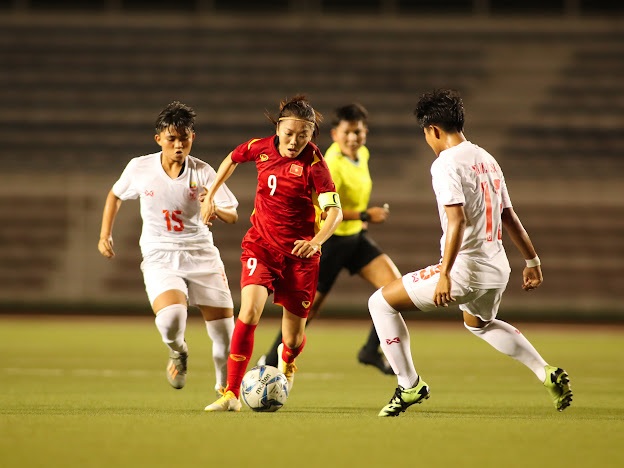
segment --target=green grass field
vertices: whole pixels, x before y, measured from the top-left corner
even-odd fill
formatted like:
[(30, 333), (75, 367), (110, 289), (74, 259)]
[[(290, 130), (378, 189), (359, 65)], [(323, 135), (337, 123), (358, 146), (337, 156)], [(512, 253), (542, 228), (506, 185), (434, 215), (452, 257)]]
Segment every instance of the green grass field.
[[(378, 418), (377, 413), (393, 394), (397, 379), (356, 363), (355, 356), (368, 331), (369, 323), (319, 320), (308, 329), (308, 346), (298, 361), (299, 370), (288, 405), (276, 413), (255, 413), (244, 407), (242, 413), (208, 414), (202, 408), (215, 399), (210, 344), (199, 316), (191, 315), (187, 336), (190, 349), (188, 385), (178, 392), (169, 387), (163, 374), (167, 353), (149, 316), (140, 318), (38, 317), (23, 319), (0, 315), (0, 468), (57, 466), (76, 467), (298, 466), (303, 467), (469, 466), (488, 467), (624, 467), (624, 328), (522, 325), (521, 329), (549, 362), (564, 367), (570, 374), (575, 396), (573, 406), (562, 413), (556, 412), (543, 387), (524, 366), (500, 354), (456, 324), (434, 324), (418, 321), (409, 321), (415, 365), (431, 387), (431, 398), (396, 418)], [(277, 321), (266, 319), (257, 329), (254, 360), (264, 351), (276, 332)]]

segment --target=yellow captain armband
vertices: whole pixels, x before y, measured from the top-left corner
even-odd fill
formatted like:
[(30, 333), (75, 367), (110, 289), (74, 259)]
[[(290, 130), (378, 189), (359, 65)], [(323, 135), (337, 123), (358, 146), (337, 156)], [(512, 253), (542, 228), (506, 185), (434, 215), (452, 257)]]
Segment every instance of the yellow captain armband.
[(334, 207), (341, 208), (340, 199), (338, 193), (334, 192), (326, 192), (318, 195), (318, 202), (321, 209), (323, 212), (328, 207)]

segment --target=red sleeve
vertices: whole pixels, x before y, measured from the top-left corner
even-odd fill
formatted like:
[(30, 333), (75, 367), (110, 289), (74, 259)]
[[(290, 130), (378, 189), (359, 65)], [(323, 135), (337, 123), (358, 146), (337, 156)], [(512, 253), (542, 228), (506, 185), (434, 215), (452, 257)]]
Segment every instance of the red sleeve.
[(312, 185), (317, 194), (336, 191), (335, 186), (328, 167), (323, 157), (317, 149), (314, 154), (314, 159), (311, 167)]
[(242, 163), (251, 161), (255, 160), (256, 153), (251, 150), (252, 146), (255, 142), (259, 141), (261, 139), (253, 139), (241, 144), (235, 148), (232, 152), (231, 158), (233, 162), (238, 163)]

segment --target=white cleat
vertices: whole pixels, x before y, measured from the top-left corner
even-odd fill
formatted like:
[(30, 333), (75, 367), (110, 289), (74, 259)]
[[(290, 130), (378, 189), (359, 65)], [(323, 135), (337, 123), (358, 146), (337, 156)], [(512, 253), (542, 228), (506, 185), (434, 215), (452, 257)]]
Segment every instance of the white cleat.
[(166, 373), (167, 379), (171, 386), (176, 389), (184, 388), (186, 380), (188, 353), (181, 353), (172, 350), (170, 351), (169, 360), (167, 364)]

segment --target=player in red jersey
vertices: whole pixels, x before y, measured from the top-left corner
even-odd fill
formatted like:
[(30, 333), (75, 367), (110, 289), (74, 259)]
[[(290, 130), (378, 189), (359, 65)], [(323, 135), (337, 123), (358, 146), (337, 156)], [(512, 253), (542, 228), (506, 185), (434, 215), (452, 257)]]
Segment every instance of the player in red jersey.
[[(312, 141), (318, 134), (318, 124), (321, 118), (304, 96), (299, 95), (280, 103), (278, 118), (268, 117), (276, 125), (276, 135), (247, 141), (233, 150), (220, 165), (216, 178), (202, 202), (202, 214), (204, 221), (208, 221), (215, 211), (214, 195), (220, 186), (231, 176), (238, 164), (253, 161), (257, 166), (258, 178), (254, 209), (250, 218), (252, 225), (242, 240), (241, 304), (232, 339), (230, 355), (228, 359), (228, 385), (221, 398), (206, 407), (205, 411), (240, 411), (240, 386), (253, 351), (254, 333), (269, 295), (274, 293), (274, 302), (283, 306), (282, 328), (283, 340), (278, 350), (278, 367), (287, 377), (290, 391), (296, 369), (295, 360), (305, 345), (305, 324), (315, 293), (318, 276), (321, 245), (331, 236), (342, 219), (340, 201), (328, 168), (319, 149)], [(320, 227), (317, 223), (316, 204), (327, 217)]]

